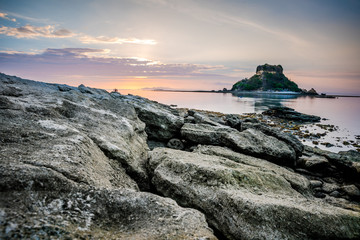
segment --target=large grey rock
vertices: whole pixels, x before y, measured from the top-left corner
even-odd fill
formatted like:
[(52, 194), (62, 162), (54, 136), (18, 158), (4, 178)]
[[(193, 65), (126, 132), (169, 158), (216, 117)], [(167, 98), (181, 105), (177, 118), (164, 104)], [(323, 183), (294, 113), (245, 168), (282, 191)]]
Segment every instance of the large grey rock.
[(261, 123), (257, 123), (245, 122), (243, 123), (242, 124), (242, 129), (245, 130), (250, 128), (258, 130), (262, 132), (267, 135), (275, 137), (291, 146), (295, 151), (296, 152), (297, 156), (301, 156), (304, 149), (304, 146), (295, 136), (288, 133), (282, 132), (282, 131), (266, 125)]
[(193, 209), (179, 207), (176, 202), (168, 198), (163, 198), (150, 193), (130, 191), (126, 189), (110, 190), (83, 189), (64, 193), (55, 192), (11, 192), (0, 195), (0, 239), (7, 239), (134, 239), (207, 239), (212, 240), (217, 239), (208, 227), (204, 215)]
[(207, 225), (203, 214), (195, 210), (180, 208), (174, 201), (150, 194), (137, 192), (139, 188), (147, 190), (150, 186), (146, 167), (148, 156), (147, 137), (144, 123), (140, 121), (134, 108), (130, 105), (113, 97), (105, 91), (86, 87), (63, 89), (55, 84), (48, 84), (21, 79), (0, 74), (0, 89), (5, 89), (8, 85), (21, 90), (21, 95), (7, 94), (0, 97), (0, 239), (178, 239), (216, 239)]
[[(1, 109), (0, 119), (1, 169), (1, 176), (7, 176), (0, 179), (3, 188), (8, 188), (6, 180), (19, 182), (19, 188), (25, 184), (31, 183), (34, 176), (36, 177), (40, 172), (44, 174), (43, 179), (39, 182), (35, 182), (33, 186), (40, 187), (45, 184), (55, 184), (46, 178), (60, 178), (81, 184), (112, 188), (122, 186), (137, 188), (135, 181), (144, 189), (149, 188), (145, 166), (148, 150), (146, 142), (145, 124), (138, 119), (135, 110), (130, 106), (124, 103), (117, 103), (106, 91), (90, 89), (92, 94), (83, 93), (75, 88), (71, 91), (60, 91), (57, 85), (41, 83), (17, 78), (12, 78), (11, 86), (22, 89), (22, 96), (13, 97), (9, 96), (1, 96), (9, 106)], [(23, 177), (13, 178), (12, 175), (23, 175)], [(9, 85), (5, 81), (1, 81), (1, 85)]]
[(276, 138), (265, 134), (255, 129), (250, 129), (240, 132), (233, 128), (222, 126), (212, 126), (204, 124), (197, 124), (185, 123), (181, 130), (181, 133), (184, 138), (193, 142), (202, 144), (226, 146), (236, 151), (250, 155), (268, 159), (283, 165), (293, 166), (295, 163), (296, 155), (294, 149)]
[(162, 104), (137, 96), (130, 95), (126, 96), (121, 95), (117, 95), (118, 100), (123, 102), (129, 104), (134, 107), (138, 116), (146, 125), (146, 131), (150, 139), (166, 142), (171, 139), (179, 136), (181, 127), (184, 123), (184, 118), (179, 115), (178, 111), (174, 109), (169, 106)]
[[(153, 174), (152, 181), (157, 190), (165, 196), (173, 198), (181, 205), (194, 207), (202, 211), (206, 216), (209, 223), (229, 239), (347, 239), (358, 239), (360, 235), (360, 212), (344, 209), (330, 205), (321, 200), (301, 193), (294, 188), (290, 181), (270, 168), (254, 166), (245, 164), (252, 161), (248, 156), (236, 154), (230, 158), (225, 157), (201, 154), (161, 148), (155, 148), (150, 155), (150, 167)], [(298, 174), (293, 173), (294, 178), (301, 178)], [(238, 159), (236, 163), (233, 159)]]

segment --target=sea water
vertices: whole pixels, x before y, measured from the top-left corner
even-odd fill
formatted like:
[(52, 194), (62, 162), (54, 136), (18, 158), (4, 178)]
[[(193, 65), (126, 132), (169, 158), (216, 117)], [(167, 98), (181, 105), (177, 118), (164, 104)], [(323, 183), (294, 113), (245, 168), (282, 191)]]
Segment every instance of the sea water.
[[(316, 147), (336, 152), (358, 148), (353, 146), (354, 144), (360, 144), (360, 139), (358, 139), (360, 135), (360, 97), (317, 98), (308, 96), (265, 94), (258, 95), (254, 94), (244, 94), (240, 96), (235, 96), (230, 93), (192, 92), (168, 92), (164, 91), (124, 90), (119, 93), (138, 95), (162, 103), (170, 105), (175, 105), (179, 108), (191, 108), (219, 112), (227, 114), (231, 113), (235, 114), (254, 113), (260, 113), (274, 106), (286, 106), (294, 109), (299, 112), (312, 115), (320, 116), (322, 119), (320, 124), (329, 124), (337, 126), (337, 130), (333, 132), (329, 132), (319, 140), (323, 142), (329, 142), (335, 146), (329, 147), (320, 144)], [(306, 129), (314, 133), (321, 133), (325, 131), (312, 123), (311, 125), (305, 125), (302, 129)], [(305, 139), (304, 144), (315, 146), (312, 139)]]

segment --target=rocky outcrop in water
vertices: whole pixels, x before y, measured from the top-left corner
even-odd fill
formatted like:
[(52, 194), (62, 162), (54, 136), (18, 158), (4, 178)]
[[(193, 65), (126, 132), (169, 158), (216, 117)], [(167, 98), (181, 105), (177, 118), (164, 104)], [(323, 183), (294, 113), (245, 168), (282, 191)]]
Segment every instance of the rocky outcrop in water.
[(360, 235), (360, 155), (351, 151), (337, 154), (303, 146), (294, 136), (270, 127), (252, 118), (186, 109), (176, 109), (136, 96), (111, 93), (82, 85), (77, 88), (65, 85), (40, 83), (0, 74), (0, 239), (218, 239), (358, 239)]
[(318, 122), (322, 119), (319, 116), (309, 115), (298, 112), (291, 108), (280, 106), (282, 107), (273, 107), (263, 112), (262, 114), (267, 115), (273, 116), (284, 119), (293, 121), (302, 122)]

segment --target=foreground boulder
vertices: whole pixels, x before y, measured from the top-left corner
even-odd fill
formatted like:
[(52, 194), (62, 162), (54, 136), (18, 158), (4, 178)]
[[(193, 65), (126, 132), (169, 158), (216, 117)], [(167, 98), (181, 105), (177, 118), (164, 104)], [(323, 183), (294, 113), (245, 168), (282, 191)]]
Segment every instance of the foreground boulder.
[[(0, 129), (1, 159), (1, 167), (3, 176), (10, 176), (11, 181), (31, 181), (33, 175), (37, 175), (37, 171), (56, 174), (69, 180), (95, 186), (110, 187), (125, 186), (137, 184), (142, 188), (148, 188), (148, 182), (145, 167), (148, 149), (146, 143), (145, 124), (138, 119), (134, 108), (127, 104), (115, 102), (108, 93), (91, 89), (81, 91), (76, 88), (72, 88), (68, 91), (60, 91), (57, 85), (42, 83), (14, 78), (3, 78), (0, 88), (6, 89), (10, 86), (22, 89), (22, 96), (1, 96), (0, 101), (4, 107), (0, 109)], [(47, 180), (47, 174), (44, 173), (44, 182), (35, 183), (39, 186), (53, 183)], [(20, 174), (25, 177), (16, 179), (11, 176)], [(127, 172), (125, 178), (120, 172)], [(127, 179), (129, 175), (131, 179), (130, 184)], [(0, 182), (4, 182), (7, 178), (2, 178)], [(25, 169), (23, 174), (21, 169)], [(6, 182), (2, 187), (6, 187)]]
[[(183, 206), (190, 206), (200, 210), (206, 215), (208, 222), (228, 239), (358, 239), (360, 235), (360, 212), (348, 210), (330, 205), (320, 201), (306, 194), (307, 181), (298, 174), (282, 171), (287, 177), (274, 171), (274, 167), (268, 168), (269, 163), (261, 167), (257, 164), (251, 165), (252, 157), (237, 153), (228, 156), (229, 150), (225, 151), (228, 155), (218, 156), (208, 155), (196, 152), (194, 153), (162, 148), (155, 148), (150, 155), (150, 168), (153, 173), (152, 182), (158, 191), (164, 195), (174, 199)], [(297, 188), (288, 180), (290, 175), (299, 182)], [(257, 158), (254, 162), (264, 161)]]
[(242, 132), (240, 132), (232, 128), (224, 126), (214, 126), (203, 124), (197, 124), (185, 123), (181, 130), (182, 135), (185, 139), (193, 142), (202, 144), (226, 146), (231, 148), (239, 152), (271, 160), (282, 165), (293, 166), (295, 165), (296, 154), (293, 148), (274, 137), (266, 135), (260, 131), (253, 129), (248, 129)]
[(0, 74), (0, 232), (0, 239), (166, 239), (216, 239), (208, 227), (203, 214), (195, 210), (181, 208), (173, 201), (153, 194), (139, 192), (139, 190), (150, 190), (150, 183), (146, 168), (148, 157), (147, 136), (144, 123), (140, 121), (134, 108), (131, 104), (118, 100), (105, 91), (81, 86), (77, 88), (64, 85), (49, 84), (25, 80)]
[(41, 192), (26, 191), (18, 192), (11, 191), (0, 195), (0, 239), (7, 239), (134, 239), (216, 239), (211, 230), (207, 226), (204, 215), (193, 209), (180, 208), (174, 201), (168, 198), (163, 198), (150, 193), (138, 192), (125, 189), (119, 190), (75, 189), (70, 192), (41, 191)]

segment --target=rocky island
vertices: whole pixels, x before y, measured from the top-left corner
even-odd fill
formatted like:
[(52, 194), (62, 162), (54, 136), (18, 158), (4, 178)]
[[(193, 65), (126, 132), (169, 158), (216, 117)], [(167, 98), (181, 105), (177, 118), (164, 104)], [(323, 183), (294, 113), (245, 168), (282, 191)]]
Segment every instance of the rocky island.
[(304, 89), (300, 89), (296, 83), (290, 80), (284, 75), (283, 71), (283, 67), (280, 65), (273, 65), (266, 64), (260, 65), (256, 68), (256, 74), (249, 78), (246, 78), (237, 82), (232, 86), (231, 90), (232, 92), (247, 91), (287, 91), (309, 95), (318, 95), (316, 91), (313, 88), (308, 91)]
[[(216, 113), (190, 109), (177, 109), (140, 97), (81, 86), (76, 87), (38, 82), (0, 74), (0, 239), (7, 239), (300, 239), (360, 239), (360, 154), (355, 151), (341, 152), (337, 154), (303, 145), (295, 136), (279, 130), (248, 116)], [(272, 86), (269, 81), (263, 86)]]

